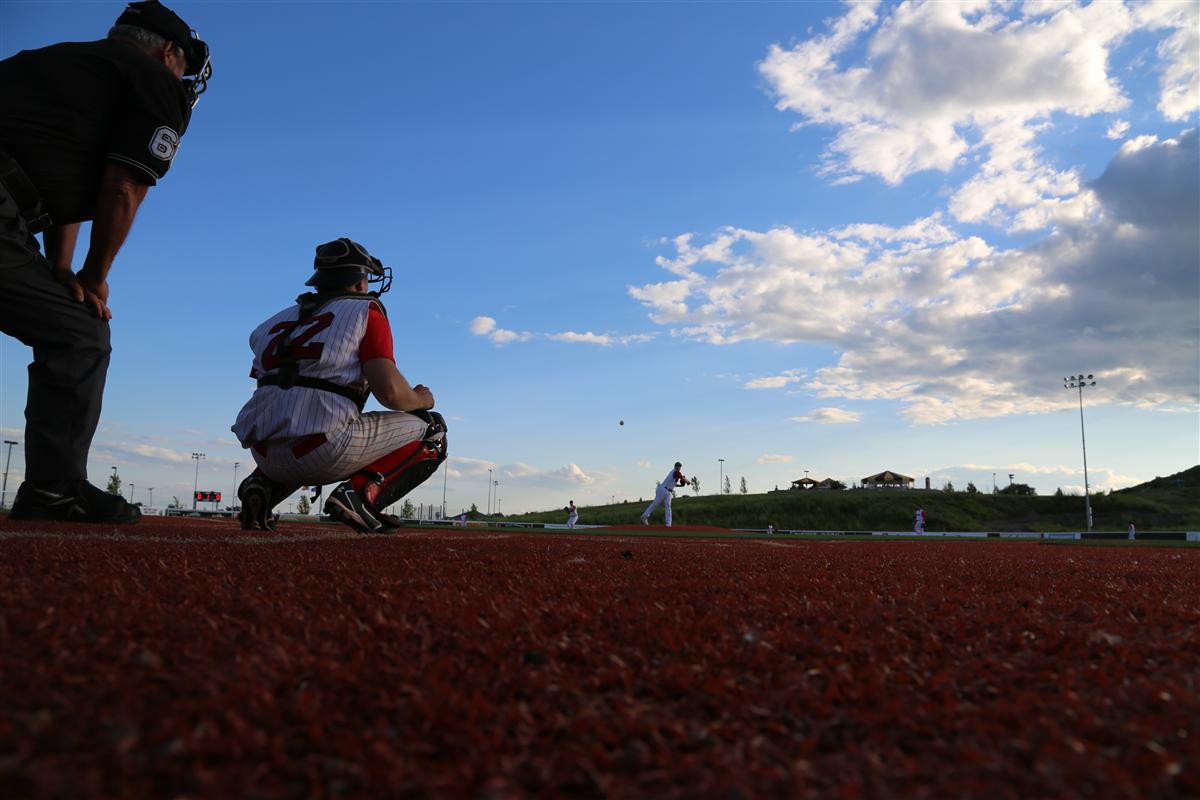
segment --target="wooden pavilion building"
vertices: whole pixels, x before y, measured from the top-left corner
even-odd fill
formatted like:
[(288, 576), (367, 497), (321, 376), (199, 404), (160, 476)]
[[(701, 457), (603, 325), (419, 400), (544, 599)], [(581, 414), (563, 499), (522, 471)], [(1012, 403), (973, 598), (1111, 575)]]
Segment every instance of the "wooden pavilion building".
[(861, 479), (862, 489), (913, 489), (914, 478), (888, 470)]

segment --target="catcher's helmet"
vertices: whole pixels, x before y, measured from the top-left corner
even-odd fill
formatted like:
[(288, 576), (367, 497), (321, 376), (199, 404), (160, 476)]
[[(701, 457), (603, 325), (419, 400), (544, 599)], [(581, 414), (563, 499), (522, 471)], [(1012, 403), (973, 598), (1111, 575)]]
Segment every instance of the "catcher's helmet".
[(345, 236), (317, 247), (314, 261), (315, 271), (305, 284), (321, 291), (330, 291), (348, 288), (365, 276), (370, 284), (377, 284), (377, 289), (371, 294), (380, 295), (390, 290), (392, 279), (391, 268), (383, 265), (380, 260), (370, 255), (363, 246)]

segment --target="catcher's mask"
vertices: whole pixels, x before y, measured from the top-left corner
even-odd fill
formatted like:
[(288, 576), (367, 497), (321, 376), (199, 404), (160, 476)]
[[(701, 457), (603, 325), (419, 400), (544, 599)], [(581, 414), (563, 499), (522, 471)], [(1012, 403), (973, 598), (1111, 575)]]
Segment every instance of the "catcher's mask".
[(156, 0), (143, 0), (139, 2), (131, 2), (117, 19), (115, 24), (135, 26), (159, 35), (178, 46), (184, 54), (186, 61), (184, 76), (192, 79), (183, 81), (190, 105), (194, 108), (201, 94), (205, 91), (212, 72), (209, 48), (179, 16)]
[(314, 262), (315, 271), (305, 285), (316, 287), (318, 291), (331, 291), (348, 288), (366, 275), (369, 284), (376, 284), (376, 289), (369, 293), (377, 297), (387, 292), (392, 284), (392, 269), (383, 265), (380, 260), (370, 255), (363, 246), (348, 238), (342, 238), (317, 246)]

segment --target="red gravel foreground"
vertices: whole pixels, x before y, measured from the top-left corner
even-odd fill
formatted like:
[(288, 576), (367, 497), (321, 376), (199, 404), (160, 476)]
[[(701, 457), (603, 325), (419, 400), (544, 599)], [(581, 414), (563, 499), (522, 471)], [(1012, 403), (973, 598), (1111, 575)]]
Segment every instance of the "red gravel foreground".
[(661, 539), (439, 531), (364, 538), (327, 526), (286, 525), (278, 534), (245, 538), (229, 523), (168, 521), (124, 529), (0, 523), (0, 796), (247, 797), (415, 796), (819, 797), (1197, 797), (1200, 784), (1200, 550), (1060, 547), (1021, 542), (907, 541), (840, 542)]

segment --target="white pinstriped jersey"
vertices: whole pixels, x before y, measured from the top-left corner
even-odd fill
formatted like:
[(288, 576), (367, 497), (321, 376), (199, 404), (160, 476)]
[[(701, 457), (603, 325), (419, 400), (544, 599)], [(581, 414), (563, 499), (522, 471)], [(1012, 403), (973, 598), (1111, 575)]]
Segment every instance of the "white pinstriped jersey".
[[(254, 353), (253, 378), (279, 370), (280, 360), (277, 350), (288, 330), (295, 329), (290, 338), (290, 349), (296, 360), (299, 375), (326, 380), (344, 386), (365, 382), (359, 355), (359, 347), (367, 328), (368, 313), (375, 298), (365, 295), (336, 299), (323, 306), (309, 319), (297, 326), (300, 307), (295, 305), (281, 311), (258, 326), (250, 336), (250, 346)], [(232, 429), (244, 448), (260, 442), (301, 437), (321, 432), (332, 437), (360, 415), (359, 407), (350, 399), (334, 392), (298, 386), (286, 389), (276, 386), (260, 386), (242, 408)]]

